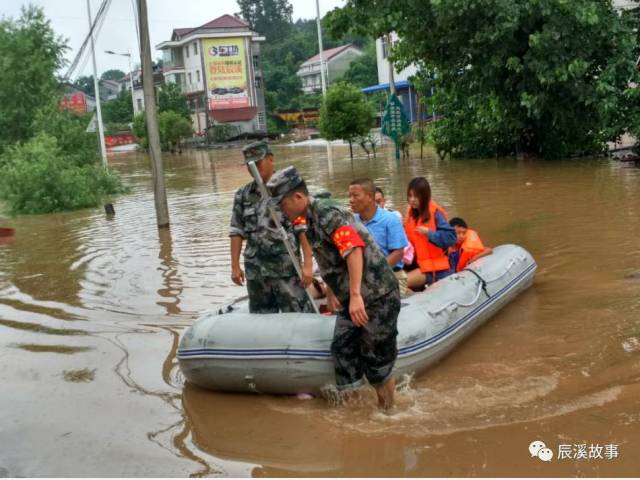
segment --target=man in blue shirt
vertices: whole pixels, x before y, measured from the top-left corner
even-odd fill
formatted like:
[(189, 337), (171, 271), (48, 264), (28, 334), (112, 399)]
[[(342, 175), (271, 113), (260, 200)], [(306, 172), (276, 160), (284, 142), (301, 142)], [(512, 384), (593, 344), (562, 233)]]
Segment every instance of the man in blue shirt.
[(367, 178), (361, 178), (351, 182), (349, 189), (349, 199), (351, 208), (355, 215), (366, 227), (392, 268), (399, 283), (401, 297), (407, 296), (407, 276), (403, 268), (403, 262), (404, 248), (409, 244), (401, 221), (397, 215), (383, 208), (378, 207), (375, 201), (376, 188), (372, 180)]

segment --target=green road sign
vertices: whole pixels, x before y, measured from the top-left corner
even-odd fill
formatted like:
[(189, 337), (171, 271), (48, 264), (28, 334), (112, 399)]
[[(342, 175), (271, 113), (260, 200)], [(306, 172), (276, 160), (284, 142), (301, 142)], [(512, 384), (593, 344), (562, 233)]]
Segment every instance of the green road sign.
[(396, 159), (400, 159), (400, 148), (402, 137), (411, 131), (411, 124), (405, 112), (404, 107), (398, 98), (395, 94), (390, 94), (382, 118), (382, 126), (381, 133), (389, 137), (394, 141), (396, 149)]

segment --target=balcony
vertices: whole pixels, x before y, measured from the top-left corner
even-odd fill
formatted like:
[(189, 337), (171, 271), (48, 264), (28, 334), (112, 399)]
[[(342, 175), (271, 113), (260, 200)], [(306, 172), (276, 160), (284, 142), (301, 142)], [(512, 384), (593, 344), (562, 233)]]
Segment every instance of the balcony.
[(197, 83), (189, 83), (183, 82), (181, 85), (181, 89), (183, 94), (190, 94), (204, 91), (204, 87), (201, 84)]

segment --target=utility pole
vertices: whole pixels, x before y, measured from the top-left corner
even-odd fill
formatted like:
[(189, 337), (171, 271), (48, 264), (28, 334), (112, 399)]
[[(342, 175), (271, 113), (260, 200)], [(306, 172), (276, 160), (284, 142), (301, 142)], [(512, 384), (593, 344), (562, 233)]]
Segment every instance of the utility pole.
[(169, 227), (169, 216), (162, 162), (161, 153), (153, 75), (146, 0), (137, 0), (142, 71), (145, 113), (148, 137), (154, 187), (154, 197), (157, 221), (158, 227)]
[(323, 55), (323, 46), (321, 25), (321, 21), (319, 5), (319, 0), (316, 0), (317, 20), (317, 25), (319, 48), (320, 70), (321, 76), (321, 80), (323, 99), (326, 95), (327, 88), (325, 76), (325, 67)]
[(101, 153), (103, 167), (107, 168), (107, 155), (104, 137), (104, 129), (102, 120), (100, 96), (96, 62), (94, 44), (94, 39), (92, 29), (92, 18), (90, 4), (90, 0), (86, 0), (88, 19), (90, 34), (90, 41), (93, 71), (96, 106), (96, 111), (98, 126), (98, 131)]
[(390, 59), (390, 53), (392, 44), (391, 35), (390, 33), (386, 35), (387, 53), (387, 59), (389, 66), (389, 81), (390, 93), (396, 95), (396, 90), (394, 80), (394, 68), (393, 64)]

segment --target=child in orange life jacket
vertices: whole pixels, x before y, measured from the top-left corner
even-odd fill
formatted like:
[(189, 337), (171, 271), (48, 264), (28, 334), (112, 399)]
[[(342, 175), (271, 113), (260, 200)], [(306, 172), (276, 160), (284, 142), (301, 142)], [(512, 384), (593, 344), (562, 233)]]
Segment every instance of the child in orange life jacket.
[(456, 230), (457, 241), (455, 245), (449, 247), (448, 252), (450, 265), (453, 272), (458, 272), (462, 270), (471, 262), (481, 257), (488, 255), (492, 253), (492, 249), (484, 246), (479, 236), (475, 230), (469, 229), (465, 221), (462, 218), (456, 217), (451, 219), (449, 223)]

